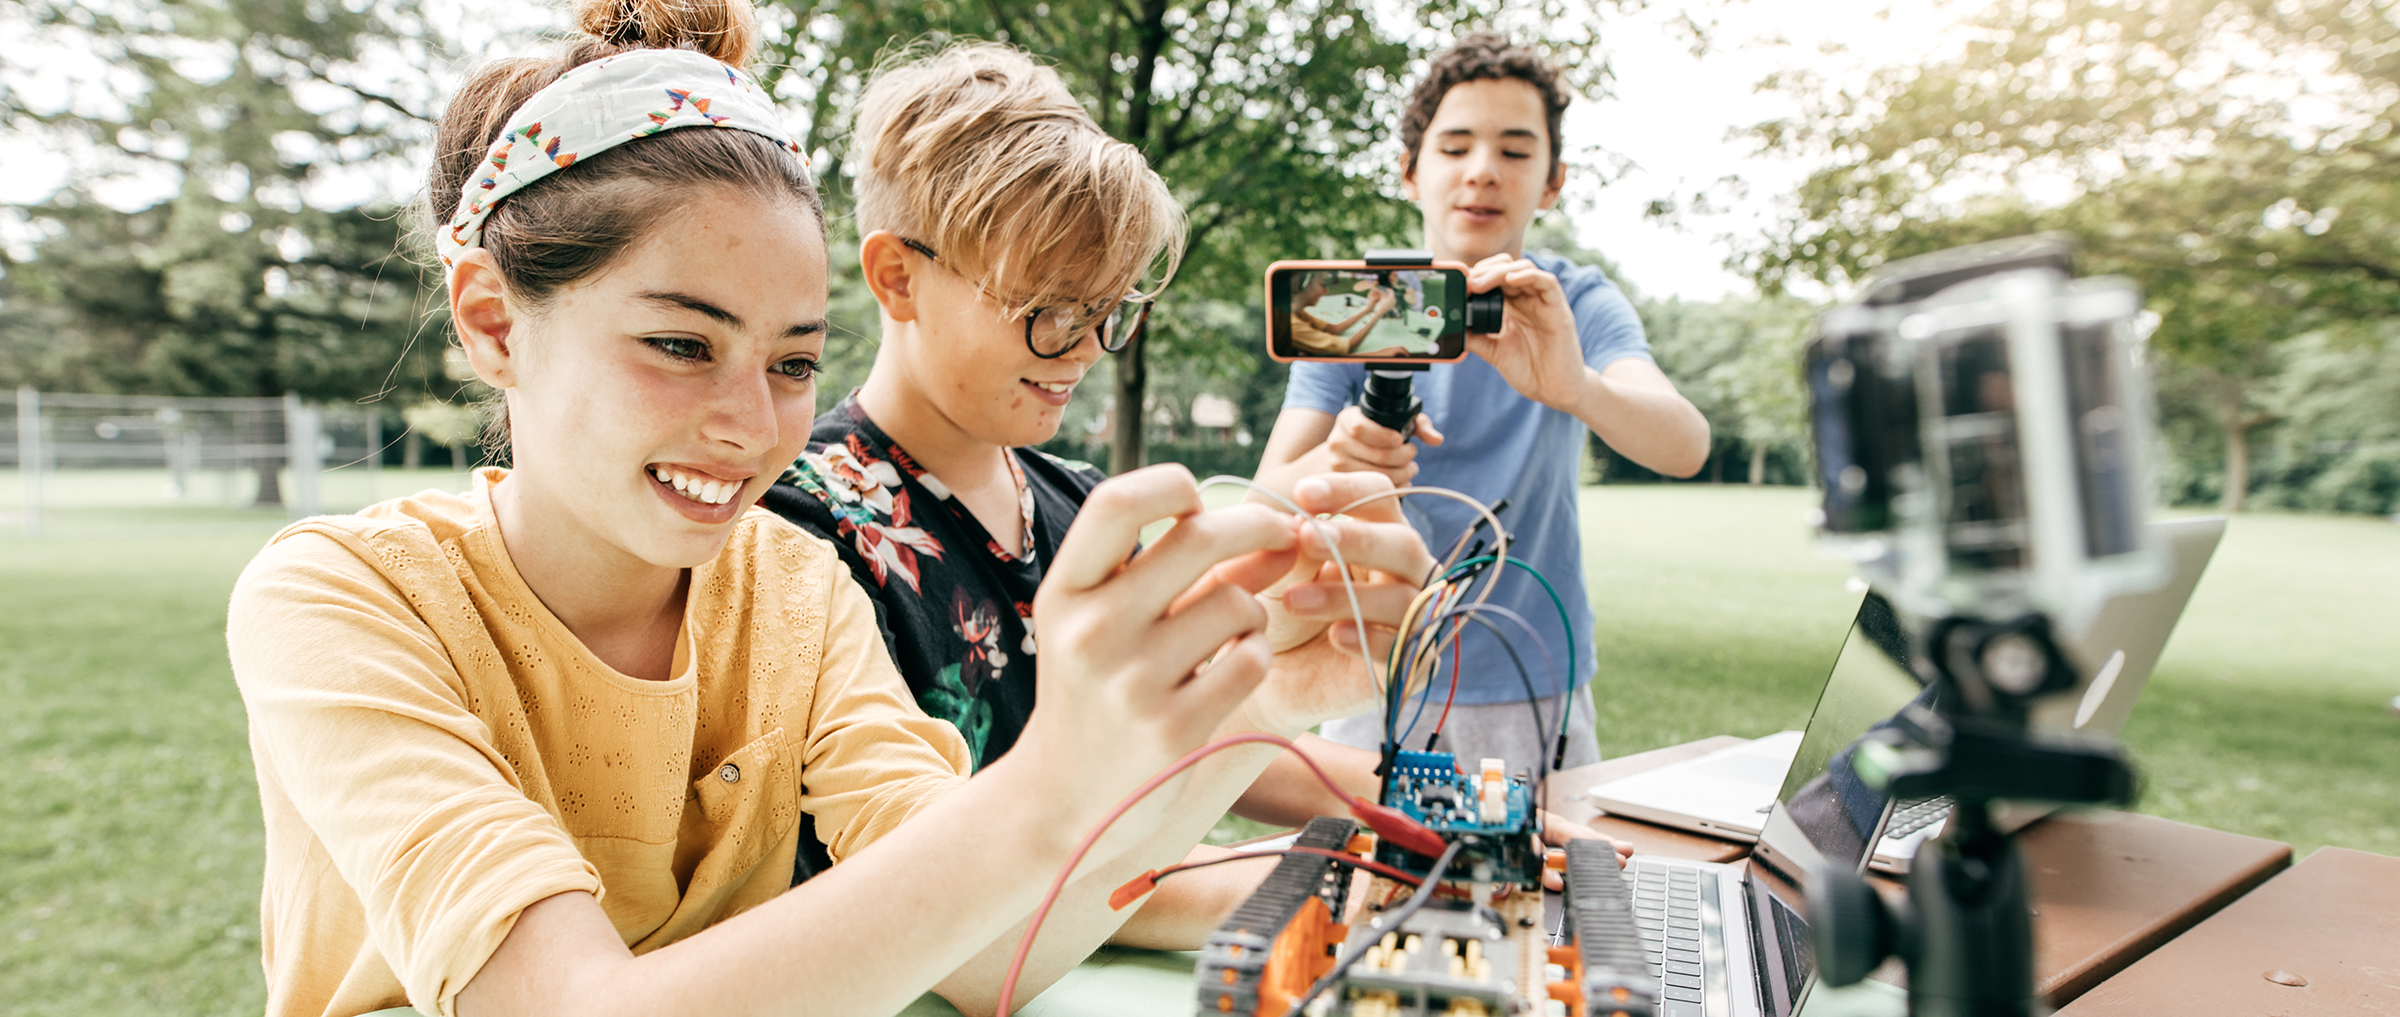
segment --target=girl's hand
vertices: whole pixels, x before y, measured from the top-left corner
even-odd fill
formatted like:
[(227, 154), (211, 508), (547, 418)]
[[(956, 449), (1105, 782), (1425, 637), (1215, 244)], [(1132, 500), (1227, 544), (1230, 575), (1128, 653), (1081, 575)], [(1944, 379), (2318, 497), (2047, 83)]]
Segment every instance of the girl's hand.
[[(1069, 828), (1080, 830), (1143, 781), (1198, 745), (1223, 723), (1266, 674), (1271, 653), (1264, 632), (1268, 616), (1252, 595), (1289, 571), (1296, 559), (1296, 524), (1289, 515), (1250, 505), (1205, 512), (1193, 476), (1181, 465), (1163, 464), (1128, 473), (1096, 486), (1071, 527), (1034, 600), (1038, 706), (1011, 756), (1023, 753), (1056, 786)], [(1162, 791), (1117, 824), (1110, 840), (1147, 832), (1172, 794)], [(1172, 519), (1174, 527), (1135, 554), (1146, 525)]]

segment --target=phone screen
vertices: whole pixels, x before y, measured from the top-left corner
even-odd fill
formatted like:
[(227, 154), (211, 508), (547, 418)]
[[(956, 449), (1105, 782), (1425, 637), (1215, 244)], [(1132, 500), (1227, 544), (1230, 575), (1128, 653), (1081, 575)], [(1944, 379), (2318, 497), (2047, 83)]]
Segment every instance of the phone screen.
[(1276, 267), (1269, 274), (1269, 334), (1272, 354), (1278, 359), (1385, 361), (1457, 361), (1465, 356), (1465, 273), (1454, 268)]

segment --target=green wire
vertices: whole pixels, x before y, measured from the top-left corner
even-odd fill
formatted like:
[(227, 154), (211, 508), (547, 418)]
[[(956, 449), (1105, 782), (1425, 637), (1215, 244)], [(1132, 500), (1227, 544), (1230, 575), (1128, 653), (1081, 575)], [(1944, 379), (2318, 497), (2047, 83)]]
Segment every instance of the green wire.
[[(1514, 556), (1505, 559), (1506, 563), (1524, 570), (1537, 580), (1550, 598), (1562, 623), (1562, 629), (1568, 636), (1569, 663), (1566, 704), (1561, 710), (1559, 729), (1561, 736), (1567, 732), (1573, 693), (1576, 688), (1576, 651), (1572, 637), (1573, 629), (1561, 598), (1549, 580), (1537, 569)], [(1500, 560), (1492, 555), (1483, 555), (1458, 563), (1441, 578), (1446, 580), (1473, 566)]]

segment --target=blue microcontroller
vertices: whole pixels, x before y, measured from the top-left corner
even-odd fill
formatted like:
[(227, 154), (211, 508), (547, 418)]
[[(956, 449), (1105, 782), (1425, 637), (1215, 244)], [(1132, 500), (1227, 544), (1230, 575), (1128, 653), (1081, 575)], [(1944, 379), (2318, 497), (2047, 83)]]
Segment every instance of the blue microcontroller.
[[(1542, 854), (1532, 845), (1536, 811), (1531, 782), (1522, 774), (1504, 776), (1505, 813), (1487, 822), (1481, 806), (1482, 774), (1460, 772), (1453, 753), (1402, 751), (1394, 757), (1384, 804), (1401, 811), (1448, 840), (1467, 840), (1460, 863), (1479, 857), (1493, 861), (1496, 879), (1527, 884), (1538, 883)], [(1432, 861), (1388, 844), (1378, 847), (1378, 859), (1412, 872), (1424, 872)], [(1462, 863), (1452, 870), (1454, 876), (1468, 871)]]

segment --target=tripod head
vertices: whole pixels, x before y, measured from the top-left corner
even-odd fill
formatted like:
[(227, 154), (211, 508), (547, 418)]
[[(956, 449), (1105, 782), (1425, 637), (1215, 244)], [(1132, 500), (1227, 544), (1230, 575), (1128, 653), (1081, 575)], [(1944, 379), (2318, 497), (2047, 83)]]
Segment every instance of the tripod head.
[(1823, 545), (1852, 559), (1871, 586), (1894, 603), (1911, 633), (1913, 672), (1934, 693), (1849, 750), (1859, 777), (1894, 798), (1953, 798), (1950, 827), (1914, 859), (1908, 907), (1889, 909), (1854, 870), (1820, 872), (1809, 888), (1819, 974), (1828, 985), (1850, 984), (1895, 953), (1909, 964), (1911, 1012), (1919, 1015), (2030, 1015), (2035, 1012), (2025, 884), (2012, 839), (1993, 824), (1990, 806), (1998, 798), (2116, 806), (2131, 801), (2134, 775), (2114, 743), (2031, 730), (2027, 720), (2036, 702), (2076, 690), (2081, 669), (2063, 648), (2112, 596), (2152, 588), (2164, 581), (2168, 560), (2143, 523), (2152, 498), (2148, 456), (2152, 412), (2143, 364), (2139, 290), (2123, 279), (2071, 279), (2071, 246), (2060, 237), (2028, 237), (1897, 261), (1868, 281), (1861, 298), (1825, 313), (1805, 364), (1823, 503), (1817, 519)]
[[(1371, 365), (1358, 405), (1368, 420), (1406, 436), (1411, 434), (1414, 420), (1422, 410), (1422, 403), (1413, 393), (1413, 374), (1427, 370), (1431, 365), (1419, 362), (1387, 362)], [(1464, 296), (1462, 320), (1467, 332), (1496, 333), (1502, 328), (1505, 311), (1504, 296), (1497, 290)], [(1367, 251), (1363, 263), (1372, 268), (1399, 268), (1430, 267), (1436, 263), (1430, 251), (1401, 249)]]

